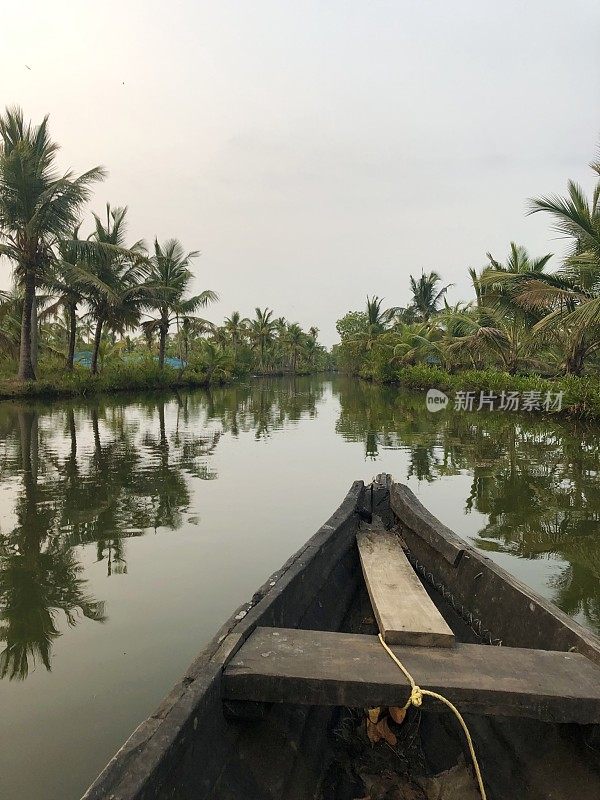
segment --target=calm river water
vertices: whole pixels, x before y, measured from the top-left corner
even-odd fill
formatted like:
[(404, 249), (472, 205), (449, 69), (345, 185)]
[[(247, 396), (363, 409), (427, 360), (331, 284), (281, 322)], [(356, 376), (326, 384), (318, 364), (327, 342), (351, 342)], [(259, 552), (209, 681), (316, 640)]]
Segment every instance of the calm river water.
[(0, 404), (0, 795), (8, 800), (76, 800), (118, 746), (159, 701), (224, 619), (330, 515), (354, 480), (386, 471), (408, 484), (437, 517), (585, 625), (600, 631), (600, 443), (599, 432), (552, 419), (497, 412), (427, 412), (423, 395), (407, 394), (341, 377), (256, 380), (235, 387), (162, 396), (124, 396), (86, 402)]

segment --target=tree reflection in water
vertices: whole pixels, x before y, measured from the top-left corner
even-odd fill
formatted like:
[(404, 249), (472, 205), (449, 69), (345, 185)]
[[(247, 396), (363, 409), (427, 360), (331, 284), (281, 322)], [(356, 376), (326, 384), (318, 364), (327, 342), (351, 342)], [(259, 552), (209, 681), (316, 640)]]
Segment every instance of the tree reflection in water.
[[(167, 430), (164, 400), (154, 399), (128, 406), (113, 402), (63, 408), (5, 405), (0, 409), (0, 434), (5, 444), (0, 462), (4, 480), (16, 477), (20, 484), (14, 511), (17, 523), (10, 532), (0, 532), (0, 640), (5, 647), (0, 654), (0, 677), (25, 679), (32, 664), (40, 662), (50, 669), (53, 640), (59, 635), (60, 611), (69, 625), (75, 625), (81, 616), (101, 623), (106, 619), (103, 603), (87, 595), (76, 547), (95, 542), (98, 561), (106, 560), (108, 575), (127, 572), (124, 540), (159, 527), (177, 530), (190, 501), (185, 472), (206, 479), (214, 476), (200, 460), (209, 456), (218, 443), (219, 431), (200, 435)], [(145, 433), (140, 437), (141, 414)]]
[(55, 493), (56, 486), (38, 479), (40, 464), (47, 456), (44, 437), (39, 435), (37, 410), (24, 408), (10, 409), (15, 432), (13, 457), (20, 468), (22, 488), (17, 500), (15, 511), (18, 523), (10, 534), (2, 534), (0, 538), (0, 604), (1, 616), (0, 639), (6, 644), (0, 655), (0, 676), (23, 679), (27, 676), (30, 662), (39, 660), (50, 670), (52, 642), (59, 634), (56, 624), (56, 612), (63, 611), (69, 625), (75, 625), (78, 611), (90, 620), (105, 621), (103, 604), (85, 595), (84, 582), (80, 577), (81, 568), (72, 551), (53, 531), (58, 503)]
[(336, 430), (348, 440), (364, 442), (366, 458), (375, 458), (385, 449), (402, 448), (408, 452), (409, 466), (406, 477), (431, 482), (445, 476), (471, 475), (471, 489), (464, 501), (465, 514), (475, 509), (489, 520), (479, 532), (474, 544), (482, 550), (507, 553), (529, 560), (553, 557), (567, 564), (552, 582), (555, 602), (570, 615), (581, 614), (592, 629), (600, 630), (600, 440), (596, 430), (563, 419), (496, 412), (469, 413), (449, 411), (431, 413), (426, 410), (423, 394), (401, 393), (396, 389), (340, 378), (334, 383), (341, 408)]
[(217, 477), (209, 462), (224, 431), (238, 437), (240, 432), (254, 431), (256, 438), (267, 438), (273, 430), (298, 420), (303, 414), (314, 415), (324, 387), (308, 379), (297, 378), (259, 382), (173, 396), (150, 396), (130, 402), (113, 398), (87, 403), (0, 405), (0, 467), (4, 481), (19, 483), (13, 510), (17, 521), (12, 530), (0, 534), (0, 677), (24, 679), (35, 662), (51, 667), (53, 641), (60, 635), (60, 617), (73, 626), (83, 617), (98, 622), (106, 621), (104, 603), (87, 595), (77, 548), (95, 543), (97, 561), (105, 561), (108, 576), (127, 573), (126, 540), (160, 528), (175, 531), (181, 527), (190, 507), (189, 478), (208, 480)]

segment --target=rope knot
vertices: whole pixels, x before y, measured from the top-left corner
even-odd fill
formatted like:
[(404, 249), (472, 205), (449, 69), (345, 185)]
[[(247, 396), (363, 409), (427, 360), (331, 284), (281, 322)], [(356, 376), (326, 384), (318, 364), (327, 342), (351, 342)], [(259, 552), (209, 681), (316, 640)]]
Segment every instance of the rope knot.
[(422, 706), (423, 698), (423, 694), (421, 688), (417, 685), (413, 685), (410, 696), (409, 701), (413, 706), (418, 707)]

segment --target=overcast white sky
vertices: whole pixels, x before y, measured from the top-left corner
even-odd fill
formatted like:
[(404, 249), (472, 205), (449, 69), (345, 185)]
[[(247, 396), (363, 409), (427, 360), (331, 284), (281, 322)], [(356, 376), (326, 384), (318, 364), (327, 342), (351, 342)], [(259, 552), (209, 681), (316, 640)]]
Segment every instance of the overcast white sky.
[[(408, 302), (408, 275), (436, 268), (454, 287), (448, 297), (453, 301), (470, 296), (466, 269), (483, 265), (486, 250), (503, 257), (512, 238), (538, 254), (563, 250), (544, 217), (525, 217), (528, 196), (563, 190), (569, 177), (593, 184), (587, 164), (597, 152), (600, 130), (600, 5), (599, 0), (532, 0), (528, 2), (472, 0), (288, 0), (138, 1), (35, 0), (3, 7), (0, 31), (0, 105), (19, 103), (34, 121), (50, 113), (52, 135), (62, 144), (61, 163), (81, 171), (99, 163), (109, 168), (109, 179), (98, 187), (92, 207), (99, 211), (105, 202), (130, 205), (131, 239), (178, 236), (188, 249), (200, 249), (195, 289), (214, 288), (222, 299), (206, 316), (218, 321), (235, 309), (250, 315), (257, 303), (304, 325), (316, 324), (326, 345), (335, 342), (335, 320), (348, 310), (362, 307), (366, 293), (383, 295), (391, 306)], [(0, 284), (10, 281), (6, 268)]]

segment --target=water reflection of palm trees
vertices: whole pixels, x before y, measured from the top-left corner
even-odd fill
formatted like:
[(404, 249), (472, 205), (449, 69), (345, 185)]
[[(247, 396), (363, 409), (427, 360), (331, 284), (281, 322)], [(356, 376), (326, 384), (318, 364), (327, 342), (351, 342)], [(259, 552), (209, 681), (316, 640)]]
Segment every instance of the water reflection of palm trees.
[(103, 605), (87, 596), (84, 591), (84, 581), (80, 578), (81, 569), (72, 551), (51, 533), (57, 501), (47, 483), (38, 481), (38, 469), (40, 464), (37, 413), (30, 409), (19, 409), (15, 413), (17, 451), (15, 455), (22, 474), (22, 488), (15, 509), (18, 523), (9, 535), (0, 535), (0, 640), (6, 645), (0, 654), (0, 677), (24, 679), (28, 673), (30, 661), (41, 661), (49, 670), (52, 642), (59, 634), (56, 621), (57, 612), (63, 611), (68, 625), (75, 625), (78, 613), (97, 621), (104, 621)]
[[(0, 677), (25, 678), (32, 663), (39, 661), (50, 669), (52, 641), (60, 634), (60, 617), (72, 626), (82, 617), (97, 621), (105, 620), (103, 604), (87, 595), (76, 547), (95, 542), (98, 560), (106, 560), (108, 574), (126, 572), (124, 540), (159, 527), (175, 530), (182, 524), (182, 515), (189, 508), (190, 496), (185, 473), (199, 477), (213, 477), (203, 462), (215, 449), (220, 434), (216, 430), (204, 436), (185, 430), (168, 431), (164, 411), (174, 403), (152, 399), (129, 406), (115, 402), (78, 407), (71, 405), (57, 412), (52, 408), (4, 405), (0, 412), (0, 435), (5, 443), (0, 460), (4, 481), (18, 476), (20, 486), (14, 510), (18, 521), (10, 532), (0, 533), (0, 640), (5, 645), (0, 655)], [(140, 428), (148, 432), (156, 422), (157, 434), (140, 433)]]
[(423, 481), (433, 481), (448, 475), (471, 474), (471, 487), (465, 502), (465, 513), (474, 509), (488, 517), (475, 542), (482, 549), (493, 552), (505, 552), (525, 559), (559, 558), (568, 564), (552, 584), (557, 604), (570, 614), (581, 613), (591, 626), (600, 630), (600, 441), (594, 431), (555, 419), (498, 413), (431, 413), (426, 410), (423, 395), (400, 394), (396, 390), (339, 378), (334, 385), (342, 408), (335, 428), (348, 440), (364, 442), (366, 457), (376, 458), (381, 450), (398, 447), (407, 451), (409, 460), (407, 476)]
[(287, 376), (262, 379), (232, 386), (212, 389), (207, 396), (207, 418), (218, 420), (224, 432), (229, 432), (235, 437), (244, 432), (253, 432), (256, 439), (266, 439), (275, 431), (299, 421), (303, 416), (314, 417), (325, 390), (324, 382), (311, 376)]
[(87, 594), (77, 548), (94, 544), (97, 560), (105, 562), (108, 576), (127, 573), (126, 540), (160, 528), (174, 531), (180, 528), (190, 511), (190, 479), (208, 480), (217, 477), (210, 461), (224, 431), (236, 436), (247, 430), (260, 439), (305, 415), (314, 415), (323, 391), (322, 381), (298, 377), (256, 382), (220, 389), (163, 397), (153, 395), (130, 402), (113, 398), (86, 404), (0, 406), (0, 466), (4, 482), (18, 481), (18, 495), (14, 509), (17, 521), (10, 532), (0, 533), (0, 641), (5, 646), (0, 655), (0, 677), (25, 678), (33, 662), (40, 662), (50, 670), (52, 643), (60, 634), (61, 621), (74, 626), (82, 617), (99, 622), (106, 620), (103, 604)]

